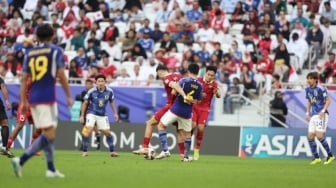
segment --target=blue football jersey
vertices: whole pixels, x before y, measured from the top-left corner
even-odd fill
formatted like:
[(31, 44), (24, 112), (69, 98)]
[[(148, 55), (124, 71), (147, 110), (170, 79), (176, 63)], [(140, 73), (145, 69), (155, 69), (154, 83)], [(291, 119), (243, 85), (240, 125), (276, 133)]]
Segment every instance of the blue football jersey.
[(57, 46), (52, 44), (42, 44), (42, 45), (32, 48), (25, 53), (23, 64), (23, 71), (29, 74), (31, 78), (32, 82), (30, 93), (30, 97), (29, 101), (31, 105), (38, 104), (45, 104), (54, 103), (56, 100), (56, 93), (55, 89), (56, 77), (57, 70), (60, 68), (64, 68), (65, 66), (63, 50)]
[[(190, 96), (194, 98), (192, 99), (201, 100), (202, 98), (202, 94), (203, 90), (202, 85), (197, 79), (193, 79), (189, 77), (185, 78), (184, 78), (179, 81), (179, 84), (187, 96)], [(178, 95), (171, 108), (171, 112), (183, 118), (187, 119), (191, 118), (192, 114), (192, 104), (187, 103), (181, 95)]]
[(106, 86), (104, 91), (99, 91), (97, 87), (93, 87), (95, 88), (91, 88), (87, 93), (84, 98), (84, 100), (88, 101), (88, 105), (87, 112), (89, 114), (93, 114), (99, 116), (105, 116), (106, 109), (106, 105), (114, 101), (114, 94), (112, 89)]
[(325, 104), (326, 98), (328, 95), (326, 88), (318, 85), (314, 88), (308, 87), (305, 89), (306, 93), (306, 97), (307, 99), (311, 104), (311, 109), (310, 116), (319, 114), (322, 110)]

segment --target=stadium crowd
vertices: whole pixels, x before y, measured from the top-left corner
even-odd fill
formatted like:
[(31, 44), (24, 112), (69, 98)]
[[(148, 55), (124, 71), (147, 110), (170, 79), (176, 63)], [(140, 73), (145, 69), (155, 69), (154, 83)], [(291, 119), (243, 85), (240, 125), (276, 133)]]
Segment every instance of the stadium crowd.
[[(103, 73), (108, 79), (109, 84), (117, 86), (150, 86), (156, 78), (156, 66), (161, 63), (167, 65), (171, 72), (185, 73), (189, 63), (197, 63), (201, 68), (199, 76), (204, 76), (206, 65), (214, 65), (218, 67), (217, 80), (223, 84), (231, 85), (233, 78), (237, 77), (242, 85), (247, 89), (255, 89), (263, 85), (266, 93), (270, 93), (272, 89), (279, 89), (283, 87), (282, 82), (290, 83), (298, 81), (298, 76), (304, 68), (316, 68), (321, 74), (321, 82), (330, 83), (335, 79), (335, 54), (330, 51), (332, 42), (330, 29), (336, 22), (336, 0), (314, 0), (131, 0), (0, 0), (0, 74), (7, 81), (17, 81), (21, 71), (24, 52), (35, 44), (34, 32), (39, 24), (50, 23), (56, 31), (54, 42), (65, 50), (65, 56), (70, 82), (74, 84), (83, 84), (85, 79), (92, 78), (99, 73)], [(320, 63), (325, 54), (329, 54), (328, 61)]]

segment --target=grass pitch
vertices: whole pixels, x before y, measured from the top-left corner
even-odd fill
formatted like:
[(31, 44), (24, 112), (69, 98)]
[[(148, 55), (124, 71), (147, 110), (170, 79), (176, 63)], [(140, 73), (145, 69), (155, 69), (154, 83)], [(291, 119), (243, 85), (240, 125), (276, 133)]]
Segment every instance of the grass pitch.
[[(336, 181), (336, 164), (325, 165), (321, 164), (313, 166), (309, 165), (310, 160), (298, 159), (262, 159), (201, 155), (200, 160), (189, 163), (181, 162), (178, 155), (173, 155), (169, 158), (158, 160), (146, 160), (141, 156), (134, 155), (130, 153), (121, 153), (118, 158), (110, 158), (107, 152), (90, 151), (88, 157), (83, 158), (80, 151), (56, 151), (56, 167), (67, 176), (63, 179), (49, 179), (45, 178), (46, 166), (44, 156), (34, 158), (27, 162), (23, 169), (23, 178), (16, 178), (12, 170), (10, 159), (4, 156), (0, 156), (0, 183), (1, 187), (19, 188), (42, 188), (46, 187), (51, 188), (61, 188), (65, 187), (74, 188), (93, 187), (97, 188), (112, 187), (116, 188), (123, 187), (144, 187), (167, 188), (189, 187), (198, 188), (245, 187), (262, 188), (273, 187), (271, 188), (298, 187), (303, 188), (312, 187), (331, 187), (335, 185)], [(13, 150), (14, 154), (18, 155), (22, 153), (22, 150)]]

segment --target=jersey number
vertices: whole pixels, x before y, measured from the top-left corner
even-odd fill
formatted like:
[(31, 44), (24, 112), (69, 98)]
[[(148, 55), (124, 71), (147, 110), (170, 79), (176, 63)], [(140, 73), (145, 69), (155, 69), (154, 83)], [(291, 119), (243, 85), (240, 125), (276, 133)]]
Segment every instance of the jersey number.
[[(193, 94), (196, 92), (193, 90), (192, 90), (186, 94), (186, 97), (189, 98), (193, 98)], [(188, 101), (184, 100), (184, 103), (190, 103)]]
[(31, 70), (31, 73), (32, 81), (37, 81), (41, 79), (47, 72), (48, 64), (48, 58), (45, 56), (40, 56), (36, 58), (32, 58), (29, 62), (29, 66)]

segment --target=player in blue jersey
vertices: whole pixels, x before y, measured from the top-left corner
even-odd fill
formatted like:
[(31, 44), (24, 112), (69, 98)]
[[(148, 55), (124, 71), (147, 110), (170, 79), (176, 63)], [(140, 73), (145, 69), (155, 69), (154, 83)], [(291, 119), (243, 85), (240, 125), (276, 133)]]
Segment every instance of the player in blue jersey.
[(167, 138), (166, 127), (174, 122), (178, 122), (178, 130), (184, 132), (184, 157), (183, 161), (187, 162), (192, 160), (189, 157), (189, 153), (191, 145), (192, 115), (192, 104), (199, 102), (202, 98), (202, 94), (203, 90), (202, 85), (197, 79), (197, 76), (199, 71), (199, 67), (196, 63), (191, 63), (188, 67), (188, 75), (186, 78), (182, 78), (178, 83), (179, 87), (174, 87), (176, 92), (177, 96), (169, 111), (166, 112), (161, 119), (158, 125), (159, 137), (163, 151), (155, 159), (161, 159), (168, 156), (169, 152), (168, 151)]
[(335, 159), (325, 138), (325, 134), (328, 123), (328, 116), (329, 118), (328, 108), (331, 102), (330, 98), (328, 96), (327, 90), (322, 86), (318, 85), (318, 72), (310, 72), (307, 76), (307, 82), (309, 86), (305, 89), (306, 97), (308, 101), (306, 111), (306, 120), (309, 121), (308, 130), (308, 138), (311, 149), (312, 155), (313, 153), (314, 158), (310, 164), (314, 165), (322, 162), (317, 151), (317, 146), (315, 142), (315, 136), (319, 140), (326, 152), (327, 152), (328, 156), (324, 164), (329, 164)]
[[(62, 49), (52, 43), (54, 32), (53, 28), (48, 24), (44, 24), (37, 27), (36, 36), (40, 44), (26, 52), (23, 64), (23, 69), (20, 92), (20, 101), (22, 104), (22, 114), (26, 113), (29, 105), (28, 102), (30, 103), (30, 107), (36, 129), (41, 129), (42, 133), (22, 155), (18, 158), (13, 158), (12, 163), (16, 176), (21, 178), (22, 174), (21, 169), (24, 164), (37, 152), (41, 150), (45, 152), (47, 167), (46, 178), (53, 178), (57, 177), (62, 178), (66, 177), (56, 169), (54, 163), (54, 142), (58, 120), (58, 114), (55, 88), (56, 84), (56, 77), (59, 77), (59, 82), (62, 86), (66, 96), (69, 107), (71, 107), (73, 103), (67, 79), (64, 72), (65, 63)], [(29, 101), (26, 96), (27, 88), (27, 81), (30, 76), (31, 81), (30, 96)]]
[(98, 74), (95, 78), (97, 86), (89, 90), (85, 96), (84, 99), (81, 110), (80, 122), (84, 124), (84, 115), (86, 115), (86, 120), (85, 125), (82, 131), (83, 139), (83, 152), (82, 156), (84, 157), (88, 156), (89, 137), (93, 130), (95, 123), (100, 131), (101, 130), (106, 137), (107, 142), (109, 146), (110, 156), (112, 157), (116, 157), (119, 155), (114, 151), (113, 138), (110, 131), (110, 126), (108, 118), (106, 115), (106, 105), (109, 103), (111, 107), (114, 114), (115, 121), (118, 121), (119, 117), (117, 111), (114, 101), (114, 94), (112, 89), (105, 86), (106, 82), (106, 78), (103, 74)]

